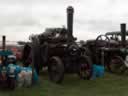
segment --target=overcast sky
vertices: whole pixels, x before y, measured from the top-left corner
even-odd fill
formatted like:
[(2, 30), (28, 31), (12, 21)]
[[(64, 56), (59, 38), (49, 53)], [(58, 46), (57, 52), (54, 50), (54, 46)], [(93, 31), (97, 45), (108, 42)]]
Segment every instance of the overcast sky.
[(64, 24), (66, 27), (66, 10), (67, 6), (71, 5), (73, 6), (75, 11), (74, 14), (74, 36), (78, 38), (78, 40), (85, 40), (93, 38), (96, 38), (97, 35), (102, 34), (109, 31), (113, 31), (120, 30), (120, 23), (128, 23), (128, 1), (126, 0), (0, 0), (0, 36), (3, 35), (7, 35), (7, 39), (10, 40), (28, 40), (29, 35), (31, 34), (35, 34), (43, 32), (47, 27), (62, 27)]

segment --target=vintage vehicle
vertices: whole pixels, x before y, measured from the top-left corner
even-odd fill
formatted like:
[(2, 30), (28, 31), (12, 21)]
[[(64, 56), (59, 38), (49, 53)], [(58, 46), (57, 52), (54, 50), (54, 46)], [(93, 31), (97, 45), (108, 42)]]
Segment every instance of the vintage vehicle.
[(126, 26), (125, 24), (121, 24), (121, 31), (115, 32), (108, 32), (104, 35), (100, 35), (94, 40), (87, 40), (82, 46), (86, 48), (87, 51), (90, 55), (91, 59), (94, 65), (95, 64), (101, 64), (106, 66), (110, 72), (119, 73), (124, 72), (126, 68), (126, 67), (128, 64), (126, 64), (126, 59), (128, 52), (127, 52), (128, 50), (126, 36), (128, 36), (128, 34), (126, 30)]
[(110, 60), (108, 64), (109, 64), (109, 69), (111, 72), (118, 73), (122, 73), (126, 71), (127, 67), (127, 65), (128, 65), (126, 61), (127, 61), (128, 49), (128, 44), (127, 46), (128, 42), (127, 39), (128, 35), (128, 31), (126, 31), (126, 24), (121, 24), (121, 32), (107, 32), (105, 35), (110, 39), (111, 49), (110, 53), (109, 54), (111, 53), (110, 57), (111, 56)]
[(16, 79), (15, 77), (16, 77), (14, 70), (13, 72), (14, 68), (10, 67), (9, 65), (13, 63), (13, 65), (15, 61), (16, 63), (16, 58), (14, 59), (13, 57), (9, 57), (13, 55), (14, 56), (12, 51), (8, 50), (7, 51), (5, 47), (7, 46), (5, 46), (6, 38), (7, 37), (3, 36), (3, 39), (2, 44), (3, 42), (2, 50), (0, 50), (0, 84), (1, 86), (0, 87), (6, 87), (10, 89), (14, 89), (16, 86), (16, 81), (15, 83)]
[(61, 83), (64, 77), (64, 73), (77, 73), (81, 78), (86, 79), (90, 79), (92, 74), (92, 63), (89, 56), (86, 55), (85, 52), (84, 48), (79, 44), (75, 41), (77, 40), (73, 35), (73, 13), (74, 11), (72, 7), (70, 5), (67, 9), (67, 28), (48, 28), (42, 33), (38, 35), (33, 35), (30, 37), (32, 42), (28, 44), (25, 45), (23, 55), (23, 60), (24, 60), (26, 65), (33, 61), (35, 65), (34, 65), (38, 72), (39, 68), (39, 66), (48, 66), (48, 69), (50, 80), (57, 83)]

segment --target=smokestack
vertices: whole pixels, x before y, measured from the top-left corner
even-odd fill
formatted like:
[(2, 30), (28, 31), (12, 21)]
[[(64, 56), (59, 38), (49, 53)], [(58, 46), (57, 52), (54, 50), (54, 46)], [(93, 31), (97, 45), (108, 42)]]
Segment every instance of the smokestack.
[(73, 38), (73, 16), (74, 10), (72, 6), (69, 6), (67, 9), (67, 28), (68, 32), (69, 42), (71, 40), (72, 42)]
[(126, 25), (127, 24), (123, 23), (121, 25), (121, 34), (122, 46), (125, 47), (126, 45)]
[(6, 40), (6, 36), (2, 36), (2, 46), (3, 52), (5, 50), (5, 46)]
[[(2, 50), (5, 51), (5, 46), (6, 40), (6, 36), (2, 36)], [(2, 64), (5, 65), (6, 64), (4, 60), (4, 56), (2, 56)]]

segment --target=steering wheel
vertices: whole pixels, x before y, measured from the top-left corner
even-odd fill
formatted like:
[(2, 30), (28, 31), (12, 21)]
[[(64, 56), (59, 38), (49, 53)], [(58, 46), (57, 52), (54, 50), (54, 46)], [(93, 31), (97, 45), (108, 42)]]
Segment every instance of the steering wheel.
[(110, 47), (110, 39), (105, 35), (100, 35), (96, 38), (95, 43), (97, 47)]

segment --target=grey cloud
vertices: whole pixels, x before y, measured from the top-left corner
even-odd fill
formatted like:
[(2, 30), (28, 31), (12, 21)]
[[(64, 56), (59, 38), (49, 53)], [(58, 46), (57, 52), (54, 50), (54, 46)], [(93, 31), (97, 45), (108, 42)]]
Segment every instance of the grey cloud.
[[(127, 15), (127, 10), (123, 10), (120, 8), (124, 7), (123, 9), (128, 6), (123, 4), (127, 2), (126, 1), (114, 0), (101, 0), (103, 1), (97, 0), (2, 0), (4, 1), (0, 1), (0, 31), (5, 33), (11, 36), (12, 39), (13, 35), (8, 32), (14, 32), (16, 35), (16, 32), (20, 33), (29, 32), (25, 35), (28, 37), (29, 33), (39, 32), (43, 31), (44, 28), (51, 26), (60, 26), (65, 25), (66, 27), (66, 9), (68, 5), (73, 5), (75, 9), (74, 20), (74, 34), (76, 34), (76, 37), (84, 39), (85, 37), (86, 36), (91, 37), (91, 36), (94, 32), (94, 38), (98, 32), (102, 32), (103, 33), (107, 31), (119, 30), (119, 25), (122, 20), (127, 23), (128, 23)], [(21, 34), (19, 39), (24, 38), (26, 38)]]
[[(55, 7), (59, 6), (63, 5), (62, 6), (65, 4), (69, 4), (74, 2), (74, 0), (2, 0), (4, 1), (0, 1), (0, 4), (11, 5), (18, 5), (27, 6), (25, 5), (33, 7), (35, 6), (39, 6), (37, 5), (42, 6), (46, 6), (51, 7), (51, 5), (55, 6)], [(57, 5), (58, 6), (56, 6), (56, 5)]]
[(36, 24), (37, 24), (37, 22), (31, 19), (26, 19), (28, 18), (22, 19), (17, 19), (19, 18), (16, 19), (12, 18), (14, 19), (5, 20), (1, 20), (0, 25), (0, 26), (4, 27), (11, 26), (32, 26)]
[[(7, 4), (11, 5), (14, 4), (14, 5), (19, 4), (23, 4), (25, 5), (28, 4), (26, 5), (31, 4), (33, 3), (31, 2), (35, 0), (3, 0), (1, 1), (0, 2), (3, 4)], [(43, 1), (44, 1), (45, 0), (43, 0)]]
[(106, 20), (102, 18), (102, 19), (97, 20), (99, 19), (93, 20), (95, 19), (89, 20), (76, 20), (77, 25), (79, 26), (83, 26), (84, 29), (84, 26), (87, 26), (87, 28), (90, 32), (91, 30), (94, 31), (101, 31), (102, 32), (103, 31), (104, 32), (118, 30), (119, 28), (118, 29), (119, 22), (118, 22), (114, 20), (113, 21), (111, 20), (107, 20), (106, 18)]

